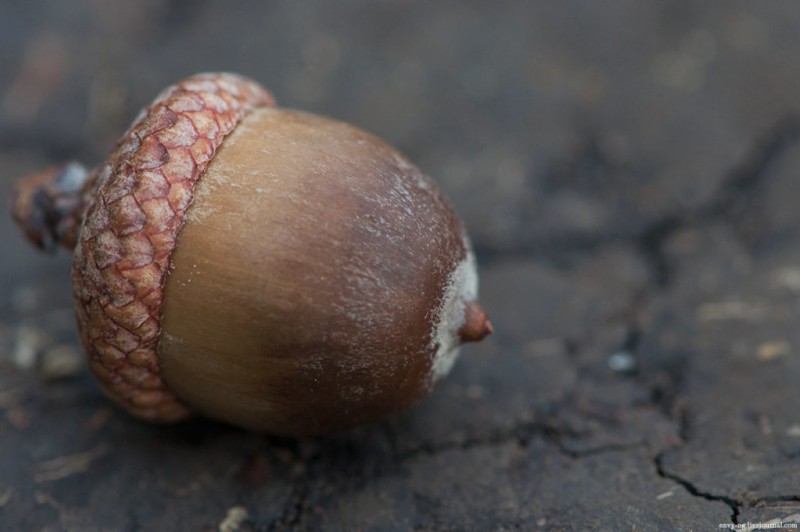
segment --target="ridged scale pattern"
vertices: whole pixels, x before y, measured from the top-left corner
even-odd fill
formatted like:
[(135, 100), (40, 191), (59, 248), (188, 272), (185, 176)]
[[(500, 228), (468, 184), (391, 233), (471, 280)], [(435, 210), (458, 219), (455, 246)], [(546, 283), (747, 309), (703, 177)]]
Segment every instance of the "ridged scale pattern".
[(84, 190), (85, 214), (74, 253), (72, 276), (80, 335), (89, 356), (90, 366), (108, 395), (135, 415), (150, 420), (172, 421), (187, 416), (190, 412), (172, 393), (161, 379), (159, 359), (156, 350), (161, 330), (164, 285), (178, 234), (193, 196), (194, 183), (201, 176), (225, 137), (252, 108), (274, 104), (272, 95), (252, 80), (231, 74), (201, 74), (169, 87), (136, 120), (117, 145), (106, 163), (96, 168)]

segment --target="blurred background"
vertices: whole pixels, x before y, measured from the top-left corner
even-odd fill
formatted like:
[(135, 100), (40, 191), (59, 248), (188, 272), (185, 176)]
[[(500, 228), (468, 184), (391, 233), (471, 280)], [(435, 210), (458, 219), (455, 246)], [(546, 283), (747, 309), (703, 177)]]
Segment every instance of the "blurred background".
[[(651, 489), (653, 498), (675, 487), (663, 465), (652, 465), (666, 445), (682, 438), (673, 396), (690, 389), (677, 368), (686, 362), (680, 318), (659, 322), (650, 289), (667, 284), (659, 225), (712, 205), (730, 178), (763, 150), (759, 142), (795, 119), (800, 91), (800, 4), (793, 1), (526, 1), (213, 1), (34, 0), (0, 2), (0, 194), (7, 198), (14, 178), (72, 158), (91, 166), (102, 160), (133, 117), (164, 87), (196, 72), (226, 70), (248, 75), (271, 88), (280, 105), (335, 117), (375, 133), (404, 152), (441, 186), (466, 222), (483, 272), (482, 295), (498, 332), (489, 342), (470, 348), (435, 396), (398, 421), (331, 441), (266, 440), (212, 424), (191, 424), (185, 437), (176, 429), (154, 430), (108, 408), (86, 372), (77, 347), (70, 298), (68, 253), (45, 258), (29, 248), (5, 215), (0, 220), (0, 410), (0, 522), (41, 527), (66, 520), (79, 529), (131, 529), (156, 523), (215, 525), (234, 504), (249, 504), (251, 526), (260, 529), (339, 523), (342, 528), (385, 526), (435, 528), (568, 524), (594, 496), (620, 496), (620, 505), (650, 506), (635, 498)], [(671, 526), (694, 515), (726, 523), (732, 511), (721, 498), (703, 501), (678, 486), (673, 505), (638, 518)], [(644, 442), (650, 447), (627, 462), (575, 465), (582, 451)], [(42, 486), (40, 464), (63, 455), (88, 459), (81, 475)], [(270, 473), (244, 490), (238, 471), (248, 466)], [(678, 241), (677, 254), (714, 247), (701, 238)], [(797, 187), (788, 181), (776, 199), (789, 214)], [(647, 328), (659, 325), (679, 331), (661, 344)], [(795, 214), (776, 224), (784, 236), (796, 234)], [(614, 474), (627, 468), (645, 475), (611, 485)], [(737, 271), (730, 245), (715, 265)], [(687, 300), (678, 297), (667, 316), (681, 316)], [(607, 526), (633, 516), (602, 514)], [(714, 287), (727, 286), (716, 273), (707, 278)], [(640, 339), (653, 353), (631, 351)], [(750, 264), (750, 249), (736, 256)]]
[(4, 2), (0, 9), (2, 29), (0, 136), (3, 148), (37, 155), (43, 164), (72, 157), (90, 164), (100, 160), (135, 115), (162, 87), (199, 71), (229, 70), (249, 75), (271, 88), (281, 105), (333, 116), (370, 130), (400, 148), (441, 184), (464, 214), (478, 245), (506, 249), (524, 242), (578, 235), (631, 232), (641, 222), (708, 194), (754, 132), (766, 129), (794, 105), (800, 84), (795, 9), (790, 1), (755, 7), (747, 1), (724, 3), (619, 1), (610, 6), (589, 1), (551, 2), (500, 1), (496, 2), (297, 2), (82, 1)]

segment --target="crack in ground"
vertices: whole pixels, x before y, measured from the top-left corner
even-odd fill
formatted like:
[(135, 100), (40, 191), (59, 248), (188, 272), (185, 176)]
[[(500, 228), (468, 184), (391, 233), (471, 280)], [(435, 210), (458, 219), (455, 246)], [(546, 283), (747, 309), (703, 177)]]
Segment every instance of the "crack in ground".
[[(547, 442), (559, 442), (563, 436), (579, 436), (567, 428), (540, 421), (530, 421), (521, 423), (512, 427), (489, 434), (434, 444), (423, 444), (395, 455), (395, 462), (399, 464), (416, 458), (423, 455), (432, 456), (453, 450), (467, 450), (480, 447), (490, 447), (515, 442), (522, 447), (526, 447), (535, 436), (539, 436)], [(560, 444), (556, 444), (556, 448), (560, 448)]]
[[(667, 240), (679, 230), (719, 221), (734, 225), (735, 220), (752, 202), (752, 195), (765, 180), (770, 166), (795, 142), (800, 138), (800, 117), (792, 115), (779, 122), (757, 143), (743, 163), (731, 171), (708, 201), (683, 214), (673, 214), (655, 222), (644, 231), (636, 242), (636, 247), (649, 264), (653, 285), (658, 289), (666, 289), (670, 284), (673, 271), (663, 248)], [(663, 450), (653, 459), (659, 476), (679, 484), (691, 495), (711, 501), (723, 502), (730, 507), (732, 524), (738, 524), (742, 503), (734, 498), (702, 491), (688, 480), (666, 470), (663, 460), (667, 450)], [(674, 406), (682, 380), (682, 371), (672, 384), (672, 393), (666, 397), (652, 397), (670, 411)], [(689, 438), (689, 410), (683, 407), (679, 414), (679, 436), (685, 443)], [(645, 293), (637, 305), (645, 305), (649, 299)], [(633, 324), (641, 334), (638, 324)], [(792, 499), (799, 500), (800, 496)]]
[(278, 520), (270, 524), (266, 529), (271, 531), (276, 530), (292, 530), (297, 529), (304, 514), (309, 496), (311, 492), (311, 484), (310, 479), (306, 478), (302, 482), (294, 486), (280, 517)]
[[(680, 405), (679, 397), (684, 385), (685, 375), (685, 357), (681, 356), (676, 358), (677, 362), (646, 372), (642, 372), (641, 364), (638, 360), (635, 365), (628, 373), (635, 377), (637, 383), (649, 392), (647, 404), (655, 406), (667, 419), (679, 421), (679, 434), (685, 434), (683, 425), (685, 418), (684, 413), (685, 407)], [(639, 354), (643, 339), (646, 333), (643, 327), (639, 323), (636, 308), (647, 306), (649, 300), (643, 295), (639, 294), (633, 298), (631, 314), (633, 315), (629, 320), (625, 337), (617, 351), (627, 353), (635, 359)]]
[(733, 169), (721, 184), (717, 191), (701, 210), (709, 217), (713, 218), (718, 216), (727, 217), (738, 214), (740, 209), (746, 208), (751, 201), (747, 194), (755, 189), (763, 180), (769, 166), (781, 156), (788, 147), (800, 138), (800, 115), (792, 115), (787, 116), (775, 124), (760, 140), (743, 163)]
[(662, 451), (656, 455), (654, 461), (657, 473), (660, 477), (674, 482), (682, 486), (691, 495), (702, 498), (709, 501), (722, 502), (726, 504), (731, 510), (731, 522), (739, 525), (738, 521), (740, 513), (741, 504), (735, 499), (730, 497), (703, 492), (695, 486), (688, 480), (677, 475), (666, 471), (663, 462), (663, 458), (667, 451)]
[[(735, 227), (735, 219), (740, 216), (753, 201), (752, 195), (765, 180), (770, 166), (795, 142), (800, 138), (800, 117), (792, 115), (777, 123), (750, 151), (743, 163), (733, 169), (720, 184), (708, 200), (691, 209), (667, 215), (648, 225), (633, 241), (634, 247), (647, 264), (650, 274), (649, 287), (645, 287), (632, 299), (628, 334), (623, 348), (635, 355), (641, 344), (641, 340), (645, 333), (637, 318), (639, 309), (644, 308), (656, 292), (668, 289), (674, 275), (672, 266), (664, 249), (666, 242), (679, 231), (721, 220)], [(654, 462), (659, 476), (679, 484), (691, 495), (711, 501), (724, 502), (731, 510), (731, 522), (737, 525), (742, 503), (735, 498), (703, 492), (687, 479), (666, 471), (663, 460), (668, 450), (662, 450), (656, 455)], [(675, 419), (675, 405), (682, 387), (684, 371), (680, 369), (669, 373), (669, 382), (650, 384), (651, 402), (659, 407), (669, 419)], [(677, 412), (679, 436), (684, 443), (690, 439), (690, 420), (688, 408), (684, 407)], [(799, 496), (789, 500), (800, 500)]]
[(768, 496), (756, 499), (749, 504), (753, 507), (760, 507), (769, 506), (770, 504), (784, 502), (800, 502), (800, 495), (776, 495), (774, 496)]
[(580, 439), (584, 435), (570, 428), (539, 421), (521, 423), (509, 429), (498, 431), (496, 433), (446, 442), (434, 445), (422, 445), (400, 453), (396, 453), (394, 464), (401, 464), (421, 456), (434, 456), (438, 454), (455, 450), (467, 450), (483, 447), (490, 447), (508, 444), (513, 442), (523, 448), (528, 447), (532, 439), (537, 436), (554, 447), (561, 454), (571, 459), (577, 459), (612, 452), (620, 452), (648, 445), (644, 440), (628, 443), (612, 443), (600, 445), (581, 450), (572, 449), (564, 441), (569, 438)]
[(293, 447), (291, 451), (294, 457), (293, 462), (297, 464), (302, 464), (303, 468), (302, 474), (292, 482), (292, 489), (287, 499), (280, 516), (265, 526), (264, 529), (269, 531), (294, 530), (298, 528), (307, 509), (309, 499), (314, 478), (313, 470), (322, 460), (324, 454), (320, 451), (315, 451), (309, 456), (304, 456), (301, 448), (302, 442), (298, 440), (290, 440)]
[[(631, 302), (629, 329), (621, 347), (633, 354), (641, 347), (642, 339), (646, 332), (636, 318), (640, 309), (646, 307), (654, 293), (668, 289), (675, 273), (664, 248), (668, 240), (679, 231), (722, 220), (731, 223), (751, 199), (750, 195), (763, 181), (769, 167), (791, 143), (800, 138), (800, 118), (791, 117), (774, 126), (753, 148), (743, 163), (728, 173), (708, 200), (692, 208), (660, 217), (635, 234), (609, 234), (574, 238), (569, 240), (530, 242), (520, 249), (506, 250), (478, 245), (475, 249), (482, 258), (492, 260), (509, 256), (571, 253), (580, 254), (590, 253), (611, 245), (629, 244), (643, 259), (648, 267), (649, 283), (635, 293)], [(568, 447), (565, 441), (570, 438), (581, 439), (583, 435), (558, 422), (558, 417), (551, 415), (545, 420), (527, 421), (492, 433), (436, 444), (423, 444), (404, 452), (398, 452), (393, 436), (389, 438), (392, 449), (391, 467), (422, 456), (430, 456), (450, 451), (502, 445), (515, 442), (523, 448), (538, 436), (564, 456), (574, 460), (609, 452), (625, 452), (648, 444), (643, 441), (602, 445), (579, 451)], [(305, 460), (308, 469), (296, 482), (279, 519), (269, 526), (269, 530), (290, 529), (299, 526), (308, 507), (313, 485), (320, 472), (315, 470), (326, 461), (324, 451)], [(652, 404), (660, 409), (668, 419), (677, 419), (679, 436), (684, 442), (689, 440), (689, 414), (686, 408), (675, 410), (676, 398), (681, 387), (682, 375), (678, 374), (665, 383), (650, 386)], [(666, 470), (664, 459), (668, 449), (656, 453), (654, 463), (657, 475), (680, 485), (690, 494), (709, 501), (722, 502), (731, 509), (731, 521), (737, 525), (742, 504), (734, 498), (703, 492), (688, 480)], [(572, 350), (580, 349), (573, 344)]]
[(570, 449), (559, 444), (559, 452), (573, 459), (578, 459), (600, 455), (615, 452), (625, 452), (634, 449), (645, 447), (649, 444), (644, 440), (630, 443), (608, 444), (582, 450), (578, 451), (579, 450)]
[(663, 289), (670, 284), (672, 273), (671, 266), (663, 250), (664, 243), (678, 231), (723, 219), (731, 223), (752, 201), (750, 194), (762, 183), (770, 166), (795, 142), (800, 138), (800, 115), (791, 114), (780, 120), (756, 140), (743, 160), (726, 174), (708, 199), (695, 206), (665, 214), (645, 225), (641, 230), (630, 233), (617, 231), (598, 234), (576, 234), (527, 240), (522, 246), (506, 247), (484, 242), (475, 242), (475, 249), (484, 264), (508, 257), (536, 257), (553, 260), (571, 255), (584, 255), (610, 246), (623, 244), (632, 245), (644, 259), (649, 268), (652, 285)]
[(709, 199), (690, 209), (666, 215), (647, 226), (635, 239), (635, 247), (645, 259), (650, 268), (652, 282), (656, 287), (665, 288), (671, 283), (672, 269), (663, 247), (667, 240), (678, 231), (719, 221), (734, 225), (734, 218), (738, 218), (752, 201), (752, 194), (763, 182), (768, 174), (768, 170), (792, 144), (800, 140), (800, 116), (790, 115), (779, 122), (757, 141), (742, 163), (732, 169), (720, 183)]

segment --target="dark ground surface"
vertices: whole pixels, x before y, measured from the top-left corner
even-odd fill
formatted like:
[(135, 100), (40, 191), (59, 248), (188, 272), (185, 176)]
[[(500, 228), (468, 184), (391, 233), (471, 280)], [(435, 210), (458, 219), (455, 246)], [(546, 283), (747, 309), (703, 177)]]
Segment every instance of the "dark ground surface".
[(248, 517), (231, 517), (244, 530), (326, 529), (331, 530), (712, 530), (724, 523), (800, 522), (800, 174), (800, 5), (793, 0), (766, 2), (519, 1), (467, 2), (85, 2), (3, 2), (0, 6), (0, 195), (6, 196), (14, 178), (70, 157), (97, 163), (139, 109), (164, 86), (196, 71), (225, 69), (248, 74), (270, 86), (281, 103), (350, 121), (394, 143), (439, 182), (467, 223), (482, 269), (482, 301), (492, 316), (497, 333), (480, 345), (467, 347), (453, 372), (426, 402), (383, 424), (325, 438), (275, 439), (200, 420), (169, 427), (143, 425), (109, 405), (82, 364), (74, 330), (66, 253), (47, 258), (29, 249), (5, 215), (0, 221), (0, 530), (215, 530), (232, 507), (243, 507)]

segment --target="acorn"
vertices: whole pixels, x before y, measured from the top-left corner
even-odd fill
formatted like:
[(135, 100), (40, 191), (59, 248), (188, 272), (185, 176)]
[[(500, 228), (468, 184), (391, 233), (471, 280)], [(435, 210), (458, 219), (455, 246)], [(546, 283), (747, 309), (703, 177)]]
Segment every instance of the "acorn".
[(88, 173), (75, 163), (21, 180), (14, 193), (13, 216), (34, 244), (47, 248), (59, 244), (73, 250), (72, 279), (79, 334), (93, 372), (106, 395), (136, 416), (151, 421), (176, 421), (196, 413), (246, 428), (282, 435), (318, 434), (374, 421), (402, 410), (426, 395), (453, 365), (460, 343), (480, 340), (493, 330), (477, 299), (478, 282), (474, 257), (462, 223), (435, 184), (394, 148), (354, 126), (320, 116), (275, 107), (272, 95), (254, 81), (234, 74), (214, 73), (193, 76), (164, 90), (134, 122), (103, 164)]

